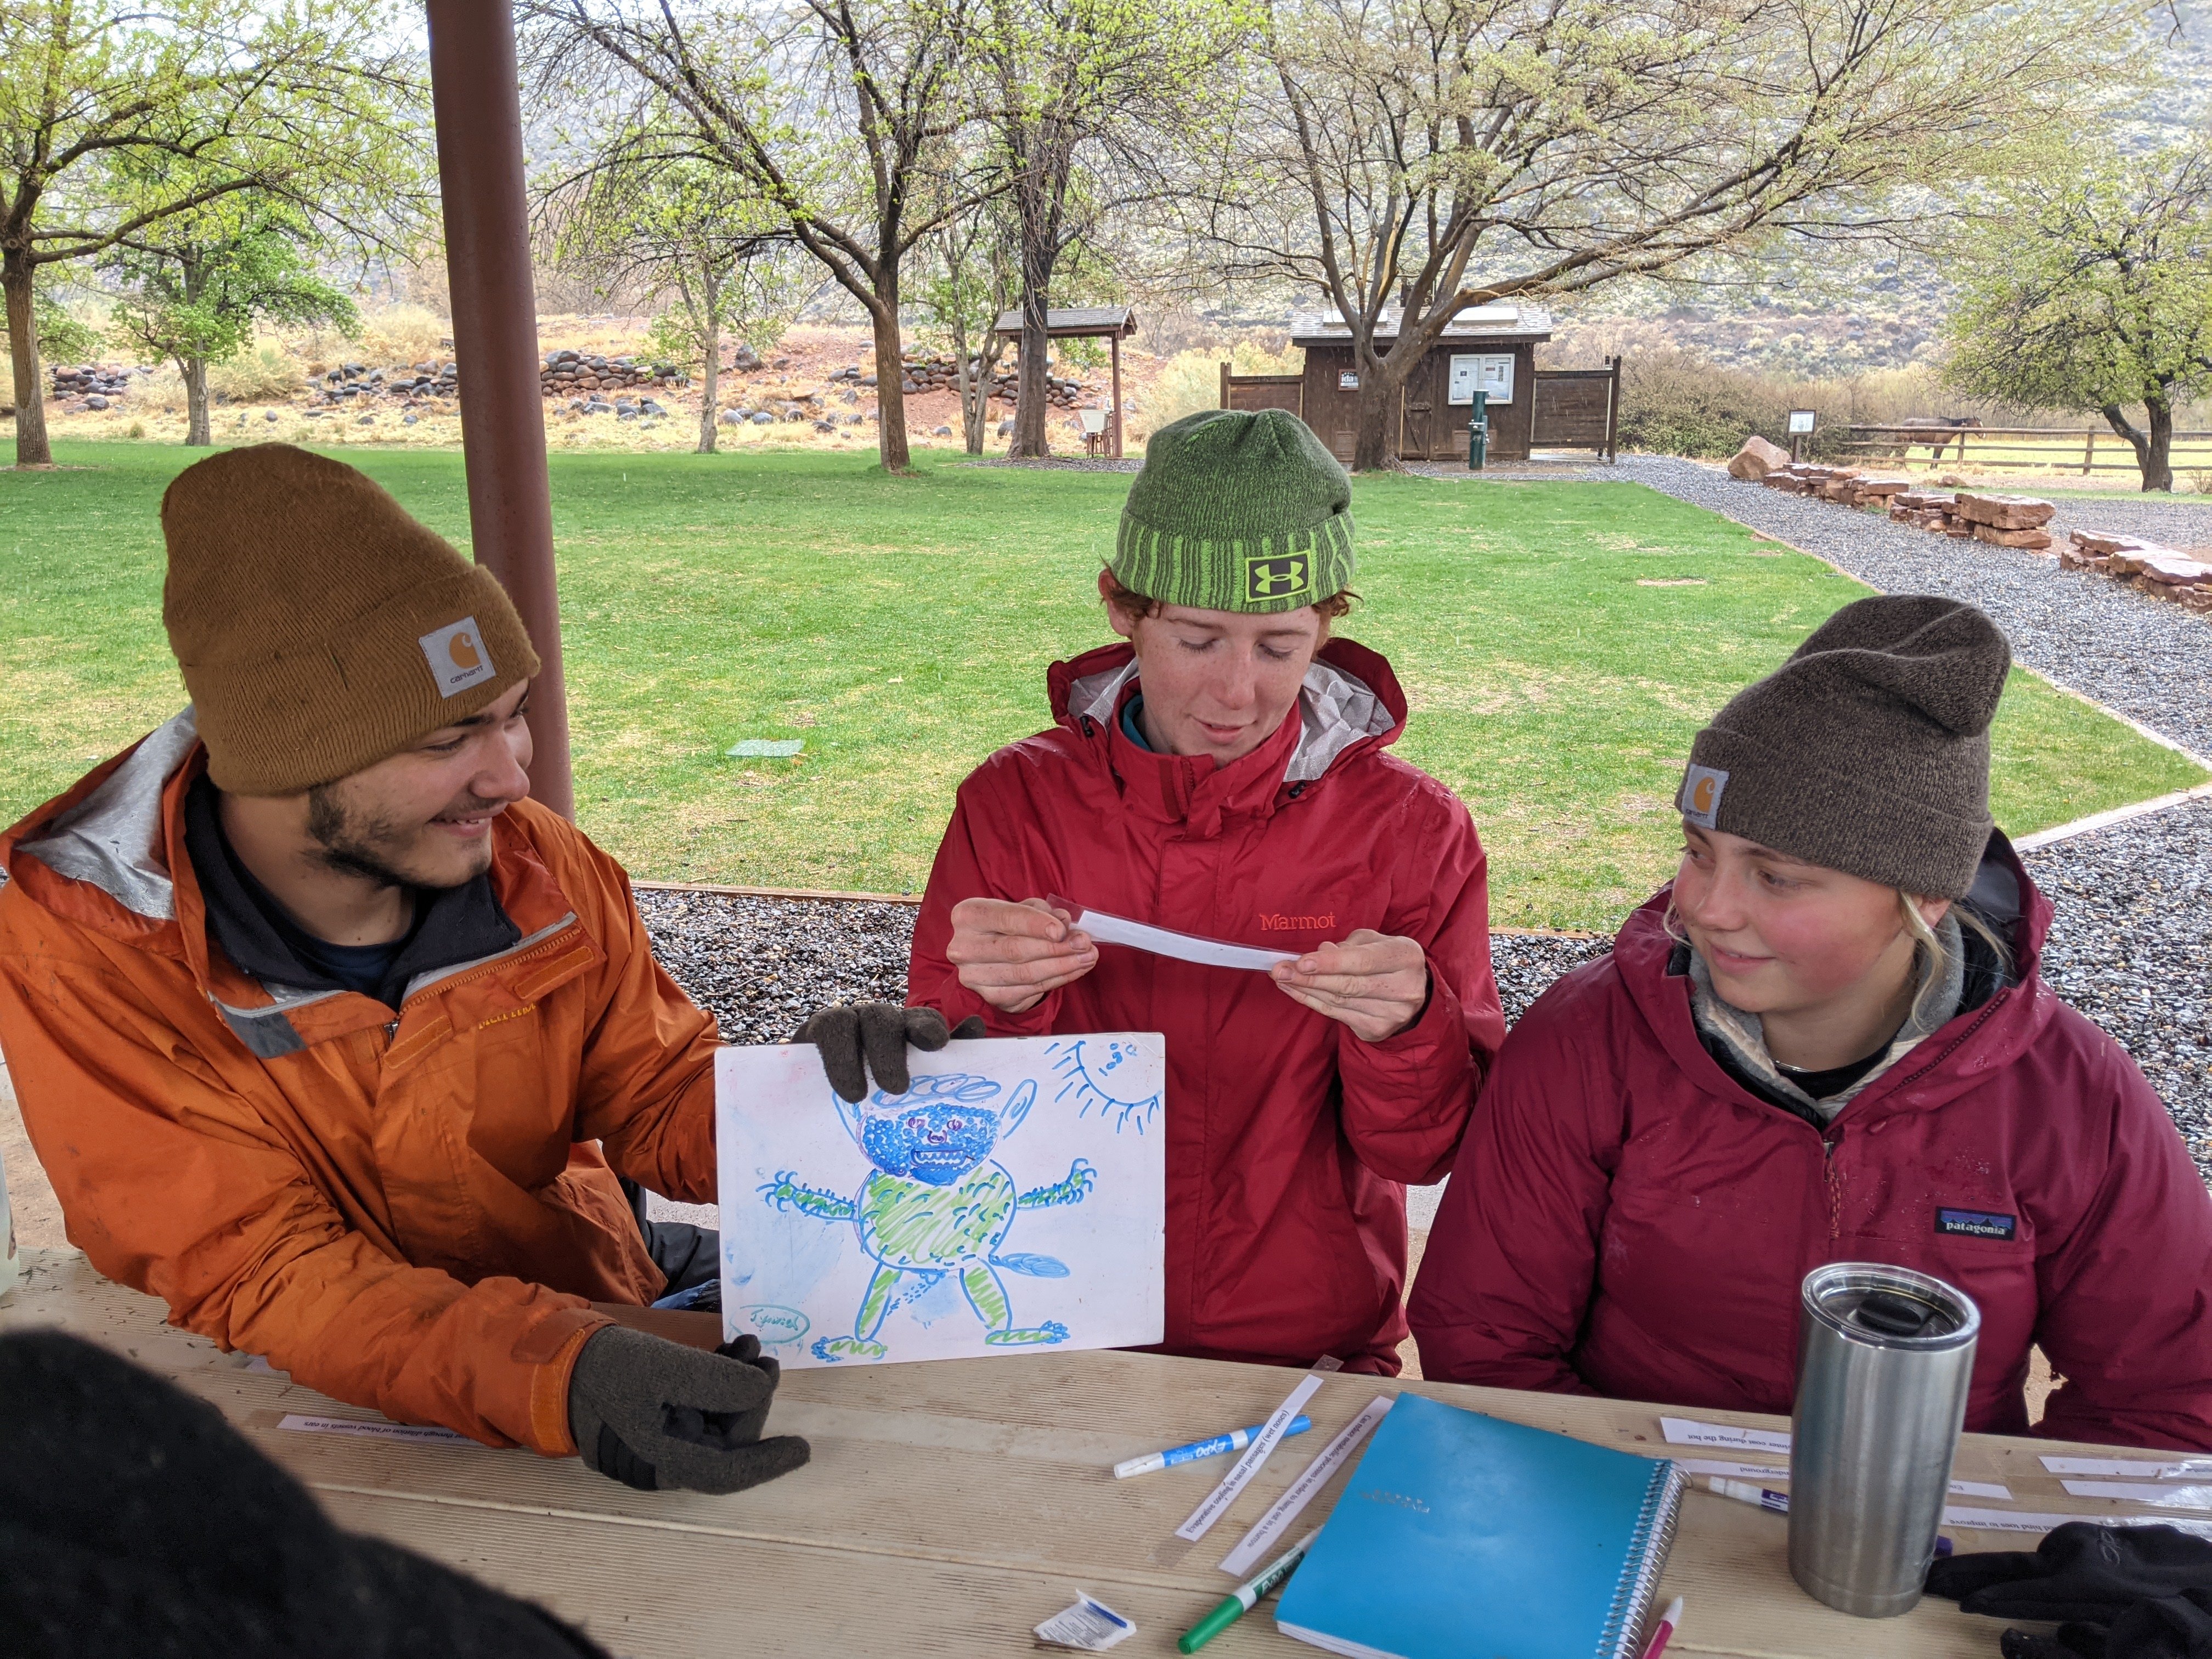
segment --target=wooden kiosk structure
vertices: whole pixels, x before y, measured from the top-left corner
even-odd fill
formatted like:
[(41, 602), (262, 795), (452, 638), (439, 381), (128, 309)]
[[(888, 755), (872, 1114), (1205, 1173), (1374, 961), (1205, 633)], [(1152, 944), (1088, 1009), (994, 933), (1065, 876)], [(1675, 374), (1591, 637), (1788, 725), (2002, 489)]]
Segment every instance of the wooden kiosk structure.
[[(1107, 430), (1108, 451), (1112, 459), (1123, 457), (1123, 414), (1119, 345), (1121, 339), (1135, 333), (1134, 308), (1125, 307), (1053, 309), (1047, 310), (1048, 338), (1106, 338), (1109, 343), (1112, 408)], [(1023, 331), (1021, 311), (1012, 308), (999, 316), (993, 332), (1018, 343)]]
[[(1398, 409), (1397, 453), (1411, 460), (1465, 460), (1474, 392), (1486, 393), (1490, 460), (1525, 462), (1537, 448), (1591, 448), (1612, 457), (1618, 422), (1620, 359), (1598, 370), (1538, 370), (1534, 348), (1553, 337), (1552, 318), (1538, 307), (1503, 303), (1469, 310), (1453, 321), (1407, 376)], [(1291, 343), (1305, 352), (1302, 374), (1240, 377), (1221, 366), (1221, 397), (1224, 408), (1283, 408), (1300, 416), (1338, 458), (1348, 464), (1353, 456), (1359, 392), (1356, 357), (1349, 331), (1338, 315), (1293, 319)], [(1395, 342), (1395, 318), (1386, 313), (1376, 342), (1386, 349)]]

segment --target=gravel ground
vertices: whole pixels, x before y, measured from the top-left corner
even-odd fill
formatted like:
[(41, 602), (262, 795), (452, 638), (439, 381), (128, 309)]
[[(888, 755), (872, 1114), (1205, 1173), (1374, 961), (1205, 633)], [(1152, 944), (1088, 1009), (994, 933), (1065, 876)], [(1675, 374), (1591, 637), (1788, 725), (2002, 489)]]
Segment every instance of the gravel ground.
[[(1731, 479), (1718, 467), (1670, 458), (1624, 457), (1618, 474), (1727, 516), (1838, 566), (1883, 591), (1945, 593), (1978, 604), (1998, 621), (2021, 663), (2202, 755), (2212, 755), (2212, 624), (2178, 605), (2154, 599), (2100, 574), (2062, 568), (2050, 556), (1936, 536), (1867, 512)], [(2063, 505), (2056, 524), (2148, 534), (2184, 543), (2212, 541), (2212, 508), (2099, 501)], [(2176, 514), (2201, 514), (2195, 531), (2172, 527)]]
[[(2106, 1028), (2129, 1050), (2167, 1103), (2208, 1179), (2212, 1179), (2212, 798), (2094, 832), (2027, 854), (2026, 862), (2057, 909), (2044, 973), (2062, 995)], [(689, 993), (714, 1012), (727, 1041), (782, 1041), (816, 1006), (854, 999), (903, 1000), (913, 907), (851, 901), (793, 901), (647, 890), (638, 895), (659, 959)], [(1608, 939), (1496, 933), (1492, 947), (1506, 1016), (1513, 1021), (1560, 975), (1606, 952)]]

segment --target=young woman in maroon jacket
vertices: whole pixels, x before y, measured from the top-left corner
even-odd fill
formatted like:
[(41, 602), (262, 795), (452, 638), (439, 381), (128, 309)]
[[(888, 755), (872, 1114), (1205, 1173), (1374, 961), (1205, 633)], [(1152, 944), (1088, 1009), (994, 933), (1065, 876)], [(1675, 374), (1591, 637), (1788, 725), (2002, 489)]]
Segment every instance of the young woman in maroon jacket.
[[(1101, 586), (1113, 628), (1127, 641), (1051, 669), (1054, 728), (997, 752), (964, 781), (929, 881), (913, 945), (909, 1000), (1003, 1036), (1137, 1029), (1167, 1036), (1165, 1101), (1121, 1102), (1108, 1075), (1082, 1082), (1166, 1138), (1166, 1349), (1176, 1353), (1305, 1365), (1330, 1352), (1353, 1369), (1395, 1374), (1407, 1244), (1403, 1186), (1444, 1174), (1504, 1025), (1488, 953), (1485, 857), (1465, 806), (1437, 782), (1384, 752), (1404, 728), (1405, 702), (1384, 659), (1328, 632), (1352, 574), (1348, 479), (1300, 421), (1279, 410), (1189, 416), (1153, 436)], [(1150, 924), (1300, 954), (1267, 973), (1202, 965), (1092, 942), (1054, 896)]]
[(1791, 1408), (1801, 1279), (1823, 1262), (1872, 1260), (1929, 1272), (1969, 1293), (1983, 1313), (1966, 1428), (2029, 1432), (2023, 1387), (2035, 1345), (2061, 1377), (2035, 1433), (2160, 1449), (2212, 1449), (2212, 1202), (2160, 1101), (2117, 1043), (2045, 986), (2037, 969), (2051, 911), (1987, 814), (1988, 733), (2010, 655), (1982, 612), (1941, 598), (1895, 595), (1840, 610), (1778, 672), (1735, 698), (1697, 738), (1679, 799), (1686, 844), (1675, 880), (1626, 921), (1609, 957), (1565, 977), (1514, 1029), (1482, 1097), (1431, 1235), (1409, 1313), (1428, 1377), (1777, 1413)]

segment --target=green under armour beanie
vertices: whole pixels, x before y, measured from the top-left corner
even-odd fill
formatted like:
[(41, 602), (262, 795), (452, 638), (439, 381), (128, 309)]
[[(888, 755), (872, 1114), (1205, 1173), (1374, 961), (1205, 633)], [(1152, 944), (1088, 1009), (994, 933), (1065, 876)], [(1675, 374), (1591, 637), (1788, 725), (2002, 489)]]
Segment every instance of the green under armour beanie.
[(1753, 841), (1778, 852), (1924, 897), (1960, 899), (1970, 890), (1994, 825), (1988, 806), (1990, 726), (2011, 663), (2008, 642), (1990, 617), (1974, 606), (1935, 595), (1883, 595), (1846, 605), (1813, 633), (1779, 669), (1737, 694), (1696, 737), (1676, 805), (1687, 822)]
[(1176, 421), (1153, 434), (1124, 508), (1110, 569), (1127, 588), (1163, 603), (1208, 610), (1255, 613), (1283, 612), (1316, 604), (1346, 589), (1355, 574), (1349, 476), (1304, 422), (1285, 410), (1204, 411)]

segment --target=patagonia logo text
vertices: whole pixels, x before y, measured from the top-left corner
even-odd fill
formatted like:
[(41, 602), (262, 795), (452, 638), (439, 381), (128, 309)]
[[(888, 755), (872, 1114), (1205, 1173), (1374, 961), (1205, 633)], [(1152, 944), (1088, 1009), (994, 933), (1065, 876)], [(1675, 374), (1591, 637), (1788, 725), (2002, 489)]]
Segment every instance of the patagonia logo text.
[(1249, 604), (1293, 598), (1308, 591), (1310, 581), (1310, 556), (1304, 552), (1276, 556), (1249, 558), (1245, 562), (1245, 599)]
[(1938, 1233), (2009, 1241), (2016, 1236), (2016, 1218), (2011, 1214), (1983, 1212), (1962, 1209), (1940, 1208), (1936, 1211), (1936, 1229)]
[(1706, 830), (1717, 829), (1717, 815), (1729, 775), (1726, 770), (1688, 764), (1678, 799), (1678, 809), (1684, 818)]
[(1333, 913), (1316, 915), (1296, 915), (1279, 913), (1262, 913), (1258, 918), (1258, 926), (1262, 932), (1318, 931), (1329, 929), (1336, 926)]
[(442, 696), (448, 697), (495, 678), (496, 671), (483, 642), (476, 618), (470, 617), (421, 637), (418, 642)]

